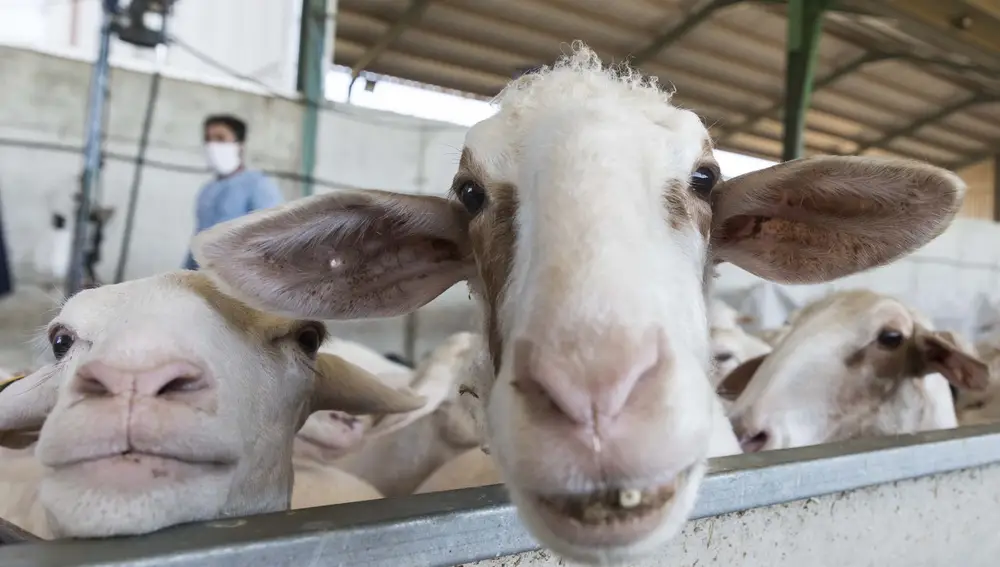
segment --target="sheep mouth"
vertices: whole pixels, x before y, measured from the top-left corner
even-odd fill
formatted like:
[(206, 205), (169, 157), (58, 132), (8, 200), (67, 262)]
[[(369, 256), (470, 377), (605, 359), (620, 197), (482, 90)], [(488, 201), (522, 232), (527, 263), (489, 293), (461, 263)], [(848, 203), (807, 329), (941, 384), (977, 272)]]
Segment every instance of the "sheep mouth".
[(123, 451), (104, 453), (57, 462), (44, 462), (43, 464), (52, 468), (63, 469), (77, 467), (92, 467), (106, 465), (139, 465), (153, 463), (165, 463), (183, 467), (209, 469), (227, 469), (235, 465), (235, 461), (222, 460), (210, 458), (200, 459), (188, 455), (170, 454), (162, 452), (150, 452), (128, 449)]
[(533, 498), (535, 511), (549, 531), (565, 544), (587, 548), (616, 548), (632, 545), (646, 540), (655, 533), (674, 515), (674, 508), (680, 494), (693, 482), (699, 482), (696, 472), (701, 470), (701, 463), (695, 463), (680, 472), (669, 482), (640, 488), (612, 487), (584, 494), (536, 494)]
[(673, 498), (676, 493), (676, 483), (643, 490), (633, 489), (607, 489), (583, 495), (539, 496), (537, 501), (551, 512), (585, 526), (596, 527), (640, 520), (663, 509)]

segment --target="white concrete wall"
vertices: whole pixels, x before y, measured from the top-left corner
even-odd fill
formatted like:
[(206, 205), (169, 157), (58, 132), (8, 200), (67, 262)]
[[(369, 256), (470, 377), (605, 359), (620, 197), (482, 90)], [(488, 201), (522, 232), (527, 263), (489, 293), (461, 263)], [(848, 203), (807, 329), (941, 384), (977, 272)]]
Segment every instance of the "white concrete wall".
[[(164, 78), (146, 159), (196, 170), (174, 171), (151, 164), (144, 171), (126, 277), (134, 278), (180, 267), (193, 229), (194, 199), (201, 185), (210, 179), (201, 152), (201, 121), (206, 114), (227, 110), (245, 117), (250, 125), (248, 149), (251, 166), (298, 175), (302, 107), (292, 101), (224, 87)], [(28, 279), (33, 247), (45, 231), (53, 206), (67, 210), (82, 167), (81, 153), (31, 147), (13, 147), (8, 142), (29, 142), (79, 148), (83, 142), (86, 94), (90, 77), (91, 65), (79, 60), (8, 47), (0, 47), (0, 142), (0, 200), (9, 252), (17, 276)], [(316, 177), (341, 188), (360, 187), (420, 193), (446, 191), (456, 166), (464, 134), (463, 127), (335, 104), (321, 116)], [(147, 74), (115, 68), (112, 72), (107, 151), (132, 158), (136, 152), (150, 80)], [(108, 227), (99, 274), (105, 281), (112, 279), (124, 226), (123, 216), (134, 168), (128, 161), (108, 159), (103, 173), (101, 202), (118, 210)], [(380, 348), (401, 350), (401, 321), (365, 321), (348, 325), (350, 332)], [(301, 195), (298, 182), (278, 180), (288, 199)], [(461, 313), (462, 327), (467, 326), (468, 313)], [(448, 296), (467, 297), (457, 288)], [(317, 193), (332, 189), (318, 186)]]
[[(167, 32), (241, 74), (262, 82), (274, 91), (290, 94), (294, 91), (296, 77), (301, 0), (179, 0)], [(43, 50), (76, 58), (93, 58), (97, 50), (102, 0), (1, 0), (0, 5), (0, 43)], [(238, 83), (221, 71), (179, 48), (169, 51), (166, 69), (193, 79), (222, 81), (225, 85)], [(131, 68), (150, 69), (155, 59), (154, 52), (113, 39), (110, 58), (114, 64)], [(336, 0), (330, 0), (330, 13), (335, 12)]]
[[(166, 170), (152, 165), (145, 170), (127, 276), (133, 278), (175, 268), (182, 262), (193, 227), (193, 202), (199, 187), (209, 179), (201, 157), (200, 126), (204, 114), (232, 110), (250, 121), (249, 153), (252, 164), (265, 169), (298, 174), (302, 107), (296, 103), (249, 92), (165, 78), (156, 114), (148, 159), (194, 168), (195, 173)], [(8, 245), (19, 276), (27, 275), (25, 268), (54, 204), (66, 204), (76, 188), (81, 165), (80, 154), (4, 145), (5, 139), (79, 146), (82, 142), (85, 97), (91, 68), (84, 62), (0, 46), (0, 162), (0, 196)], [(316, 176), (339, 187), (360, 187), (442, 195), (450, 185), (465, 134), (462, 127), (336, 104), (321, 115)], [(927, 311), (944, 326), (963, 326), (974, 318), (978, 294), (995, 298), (1000, 290), (1000, 230), (994, 222), (962, 220), (926, 248), (897, 264), (827, 285), (788, 287), (788, 291), (800, 304), (836, 288), (867, 287), (901, 296)], [(150, 76), (117, 68), (113, 72), (109, 127), (109, 151), (129, 156), (135, 155)], [(434, 346), (449, 333), (476, 326), (474, 312), (464, 285), (459, 285), (418, 315), (418, 354)], [(121, 240), (126, 196), (133, 171), (133, 164), (109, 159), (104, 173), (102, 202), (119, 209), (108, 228), (99, 275), (111, 279)], [(351, 322), (336, 326), (335, 332), (359, 339), (379, 349), (403, 351), (403, 319)], [(724, 292), (752, 285), (760, 281), (733, 266), (722, 266), (716, 288)], [(300, 195), (296, 182), (280, 181), (288, 199)]]

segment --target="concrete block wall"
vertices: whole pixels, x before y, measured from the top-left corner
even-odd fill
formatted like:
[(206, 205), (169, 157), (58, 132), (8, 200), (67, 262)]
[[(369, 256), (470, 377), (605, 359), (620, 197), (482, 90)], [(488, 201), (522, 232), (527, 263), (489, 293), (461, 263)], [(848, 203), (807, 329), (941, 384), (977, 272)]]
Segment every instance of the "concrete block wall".
[[(250, 121), (249, 157), (252, 165), (274, 171), (298, 173), (302, 107), (292, 101), (226, 88), (168, 78), (163, 81), (147, 159), (182, 167), (169, 170), (152, 163), (144, 172), (127, 278), (141, 277), (178, 267), (183, 260), (193, 228), (194, 196), (209, 177), (201, 153), (200, 122), (207, 113), (231, 110)], [(29, 277), (33, 247), (45, 231), (52, 208), (67, 210), (82, 166), (79, 152), (8, 145), (12, 140), (61, 145), (71, 150), (82, 145), (86, 95), (91, 67), (85, 62), (19, 49), (0, 47), (0, 79), (6, 87), (0, 91), (0, 200), (9, 252), (21, 280)], [(464, 138), (464, 127), (336, 104), (321, 115), (316, 176), (332, 187), (317, 187), (317, 192), (356, 187), (444, 195), (455, 170)], [(996, 297), (1000, 259), (998, 224), (980, 220), (962, 220), (924, 250), (891, 266), (821, 286), (788, 286), (787, 291), (800, 303), (839, 288), (859, 286), (897, 294), (923, 308), (943, 323), (970, 321), (977, 295)], [(112, 75), (112, 99), (109, 106), (108, 151), (129, 157), (135, 154), (150, 78), (145, 74), (115, 68)], [(477, 328), (477, 318), (465, 284), (458, 285), (420, 311), (416, 319), (418, 356), (454, 331)], [(123, 216), (134, 164), (109, 158), (104, 173), (102, 203), (118, 208), (107, 229), (100, 274), (106, 281), (113, 276), (123, 230)], [(383, 350), (403, 351), (404, 318), (335, 323), (331, 331)], [(761, 283), (758, 279), (732, 266), (721, 266), (715, 287), (724, 293)], [(288, 199), (300, 196), (299, 183), (278, 180)]]

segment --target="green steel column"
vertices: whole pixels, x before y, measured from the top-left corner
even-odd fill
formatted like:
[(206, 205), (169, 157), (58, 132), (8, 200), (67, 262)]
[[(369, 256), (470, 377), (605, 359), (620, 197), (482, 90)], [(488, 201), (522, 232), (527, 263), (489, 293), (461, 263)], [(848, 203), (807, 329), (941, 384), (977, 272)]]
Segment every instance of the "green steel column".
[(824, 12), (832, 4), (831, 0), (789, 0), (787, 9), (788, 17), (786, 83), (783, 140), (783, 160), (797, 159), (803, 155), (805, 122), (813, 87), (813, 78), (822, 30)]
[(300, 40), (298, 75), (298, 90), (303, 93), (306, 105), (303, 115), (301, 150), (301, 190), (303, 196), (312, 195), (314, 188), (313, 178), (315, 170), (319, 114), (325, 99), (324, 90), (326, 62), (324, 60), (327, 19), (327, 0), (303, 0)]

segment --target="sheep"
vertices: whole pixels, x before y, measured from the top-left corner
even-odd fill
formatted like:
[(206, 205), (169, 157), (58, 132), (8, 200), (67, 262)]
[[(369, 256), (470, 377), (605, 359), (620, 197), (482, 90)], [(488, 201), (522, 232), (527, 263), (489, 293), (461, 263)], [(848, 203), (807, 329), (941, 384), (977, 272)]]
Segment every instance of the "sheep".
[(414, 379), (414, 370), (387, 357), (359, 343), (331, 336), (320, 348), (320, 352), (338, 356), (377, 376), (387, 385), (397, 389), (407, 387)]
[(790, 328), (787, 324), (780, 327), (767, 329), (764, 329), (750, 333), (751, 335), (760, 340), (772, 348), (772, 349), (777, 346), (787, 333)]
[(987, 365), (989, 374), (989, 384), (985, 389), (979, 390), (951, 387), (958, 421), (960, 425), (976, 425), (1000, 422), (1000, 348), (995, 341), (997, 337), (992, 337), (978, 343), (975, 349)]
[(368, 415), (412, 411), (424, 405), (424, 398), (387, 387), (372, 374), (333, 355), (317, 354), (326, 332), (321, 322), (264, 314), (220, 292), (203, 274), (185, 270), (79, 292), (65, 303), (46, 331), (55, 361), (0, 390), (0, 432), (40, 429), (33, 455), (43, 467), (37, 499), (46, 512), (48, 533), (56, 537), (95, 537), (142, 534), (180, 523), (287, 510), (292, 496), (292, 439), (310, 411), (337, 410)]
[(719, 299), (712, 299), (707, 303), (708, 313), (708, 317), (710, 328), (717, 329), (739, 329), (742, 320), (744, 319), (737, 310), (725, 302)]
[(963, 388), (982, 389), (988, 381), (987, 366), (971, 352), (957, 344), (951, 333), (933, 330), (930, 321), (898, 300), (866, 290), (837, 292), (804, 308), (793, 322), (787, 335), (772, 353), (744, 363), (723, 380), (719, 392), (731, 398), (738, 395), (730, 411), (734, 427), (746, 452), (812, 445), (866, 436), (889, 435), (957, 427), (956, 416), (948, 382)]
[[(428, 400), (421, 408), (412, 412), (381, 416), (353, 416), (344, 412), (318, 412), (311, 415), (296, 436), (293, 455), (296, 471), (325, 471), (337, 478), (346, 475), (370, 486), (370, 490), (331, 490), (332, 494), (344, 501), (356, 494), (369, 498), (376, 493), (387, 496), (401, 496), (409, 494), (440, 465), (479, 442), (475, 427), (454, 402), (458, 392), (457, 379), (467, 367), (463, 359), (478, 339), (473, 333), (456, 333), (438, 346), (413, 373), (413, 383), (390, 383), (395, 388), (406, 387)], [(374, 352), (360, 345), (346, 341), (333, 341), (324, 344), (320, 352), (337, 352), (352, 362), (372, 372), (377, 372), (380, 367)], [(297, 475), (295, 493), (301, 491)], [(312, 490), (303, 485), (303, 493)], [(388, 374), (400, 378), (399, 372)]]
[(486, 408), (487, 445), (521, 518), (533, 537), (562, 557), (582, 563), (627, 562), (647, 556), (677, 534), (692, 509), (723, 409), (710, 384), (710, 339), (706, 304), (714, 265), (725, 261), (775, 282), (821, 283), (885, 264), (919, 248), (944, 231), (959, 210), (967, 187), (955, 173), (923, 163), (867, 156), (819, 156), (790, 161), (721, 181), (707, 128), (695, 113), (670, 104), (671, 93), (626, 64), (608, 68), (581, 42), (556, 63), (515, 79), (497, 96), (498, 113), (469, 128), (449, 196), (350, 190), (309, 197), (220, 224), (194, 237), (197, 262), (222, 288), (260, 309), (291, 316), (336, 319), (400, 316), (414, 311), (463, 281), (482, 309), (486, 356), (479, 394)]
[(413, 362), (403, 356), (396, 353), (385, 353), (383, 356), (388, 360), (396, 363), (410, 368), (414, 368)]
[(333, 505), (352, 502), (381, 499), (385, 496), (369, 483), (334, 466), (324, 466), (312, 460), (304, 460), (293, 454), (294, 482), (291, 499), (291, 509), (298, 509)]
[[(417, 368), (412, 390), (426, 399), (427, 403), (416, 411), (385, 416), (367, 417), (357, 423), (361, 438), (357, 446), (341, 453), (326, 451), (324, 455), (317, 451), (312, 454), (312, 460), (329, 464), (368, 482), (386, 496), (401, 496), (411, 494), (415, 488), (442, 464), (467, 450), (478, 446), (481, 442), (476, 426), (467, 412), (458, 402), (460, 380), (467, 367), (466, 360), (471, 349), (479, 344), (477, 335), (463, 332), (452, 335), (436, 348)], [(300, 438), (311, 434), (303, 428)]]
[(733, 370), (743, 362), (769, 353), (773, 349), (769, 344), (737, 327), (732, 329), (726, 329), (714, 328), (710, 329), (713, 369), (709, 376), (711, 384), (715, 387), (720, 382)]
[(3, 449), (0, 453), (0, 518), (5, 520), (43, 539), (50, 539), (54, 536), (47, 519), (45, 510), (38, 497), (40, 482), (44, 475), (44, 468), (33, 454), (34, 447), (28, 447), (21, 449)]
[(491, 458), (480, 448), (472, 448), (446, 462), (418, 486), (414, 493), (418, 494), (492, 485), (501, 483), (499, 473)]

